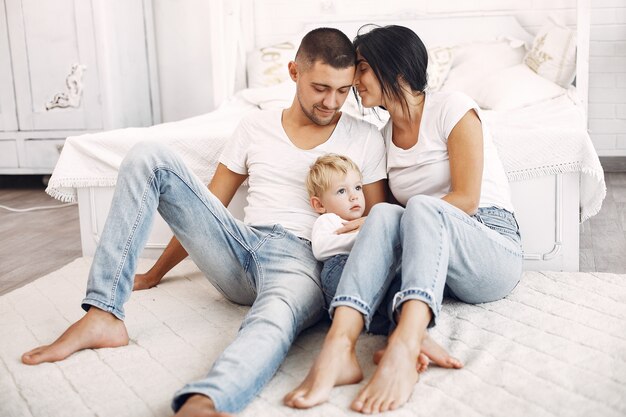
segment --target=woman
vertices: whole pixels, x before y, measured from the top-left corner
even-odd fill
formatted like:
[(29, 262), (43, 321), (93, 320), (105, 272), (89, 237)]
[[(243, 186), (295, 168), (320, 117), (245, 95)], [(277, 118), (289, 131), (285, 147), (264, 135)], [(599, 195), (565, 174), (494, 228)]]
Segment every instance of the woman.
[(416, 360), (429, 342), (426, 329), (437, 323), (445, 288), (447, 293), (466, 303), (480, 303), (498, 300), (510, 293), (521, 277), (522, 255), (519, 230), (513, 212), (507, 179), (487, 129), (481, 122), (479, 108), (473, 100), (461, 93), (426, 92), (427, 50), (413, 30), (399, 26), (386, 26), (358, 35), (354, 41), (358, 60), (355, 84), (364, 107), (381, 107), (389, 111), (390, 119), (383, 132), (387, 147), (389, 185), (394, 197), (402, 205), (380, 204), (373, 207), (361, 230), (346, 265), (330, 309), (333, 321), (320, 354), (303, 383), (285, 398), (286, 405), (300, 408), (310, 407), (327, 400), (333, 386), (360, 382), (362, 375), (355, 353), (356, 340), (364, 326), (368, 330), (375, 311), (388, 308), (394, 327), (374, 374), (350, 406), (354, 411), (373, 413), (396, 409), (408, 400), (419, 377)]

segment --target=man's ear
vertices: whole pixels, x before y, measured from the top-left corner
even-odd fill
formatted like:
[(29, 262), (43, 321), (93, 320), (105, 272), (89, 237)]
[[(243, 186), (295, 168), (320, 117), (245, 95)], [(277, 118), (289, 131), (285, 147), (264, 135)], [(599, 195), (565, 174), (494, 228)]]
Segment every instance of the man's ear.
[(313, 196), (310, 200), (310, 203), (313, 208), (317, 213), (322, 214), (326, 213), (326, 210), (323, 205), (321, 201), (318, 197)]
[(288, 64), (288, 71), (291, 79), (295, 82), (297, 81), (298, 75), (298, 67), (296, 62), (294, 61), (290, 61)]

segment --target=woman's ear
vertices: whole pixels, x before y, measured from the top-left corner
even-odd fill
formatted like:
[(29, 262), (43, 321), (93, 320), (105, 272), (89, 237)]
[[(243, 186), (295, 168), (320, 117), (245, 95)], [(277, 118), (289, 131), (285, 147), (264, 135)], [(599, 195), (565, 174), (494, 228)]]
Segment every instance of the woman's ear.
[(326, 213), (326, 210), (323, 205), (321, 201), (318, 197), (314, 196), (310, 198), (310, 203), (312, 207), (317, 213), (322, 214)]

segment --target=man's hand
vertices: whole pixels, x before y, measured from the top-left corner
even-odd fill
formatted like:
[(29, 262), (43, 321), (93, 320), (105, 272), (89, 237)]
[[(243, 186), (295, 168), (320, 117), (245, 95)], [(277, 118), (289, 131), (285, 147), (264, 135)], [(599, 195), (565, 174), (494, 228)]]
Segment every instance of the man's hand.
[(364, 223), (367, 216), (363, 216), (363, 217), (351, 221), (345, 222), (343, 227), (340, 228), (335, 231), (336, 234), (341, 234), (355, 232), (359, 230)]
[(159, 284), (163, 277), (149, 270), (149, 271), (143, 274), (136, 274), (134, 280), (133, 291), (143, 290), (145, 289), (149, 289)]

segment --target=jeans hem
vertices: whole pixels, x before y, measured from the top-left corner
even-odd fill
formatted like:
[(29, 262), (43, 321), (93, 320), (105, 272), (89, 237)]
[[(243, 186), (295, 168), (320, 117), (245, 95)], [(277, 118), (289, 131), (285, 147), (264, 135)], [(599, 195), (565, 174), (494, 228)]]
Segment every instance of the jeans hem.
[(349, 307), (357, 311), (363, 315), (365, 323), (365, 328), (368, 332), (371, 321), (371, 309), (366, 303), (359, 299), (354, 297), (348, 296), (335, 296), (331, 303), (329, 310), (329, 315), (332, 321), (336, 307), (343, 306)]
[(171, 403), (171, 407), (174, 412), (178, 412), (190, 396), (195, 395), (201, 395), (205, 396), (211, 400), (216, 411), (219, 412), (229, 412), (221, 407), (220, 402), (206, 392), (197, 389), (189, 388), (184, 388), (176, 393)]
[(399, 312), (401, 305), (405, 302), (411, 300), (418, 300), (423, 302), (428, 305), (432, 313), (432, 317), (428, 325), (428, 328), (434, 327), (436, 323), (436, 319), (438, 316), (440, 311), (440, 307), (437, 303), (432, 293), (428, 291), (418, 288), (408, 288), (410, 289), (403, 290), (397, 293), (394, 297), (392, 304), (393, 315)]
[(87, 312), (91, 306), (95, 307), (106, 312), (113, 314), (118, 319), (123, 321), (125, 318), (124, 312), (114, 307), (109, 306), (108, 304), (104, 303), (99, 300), (90, 298), (86, 298), (81, 302), (81, 307)]

